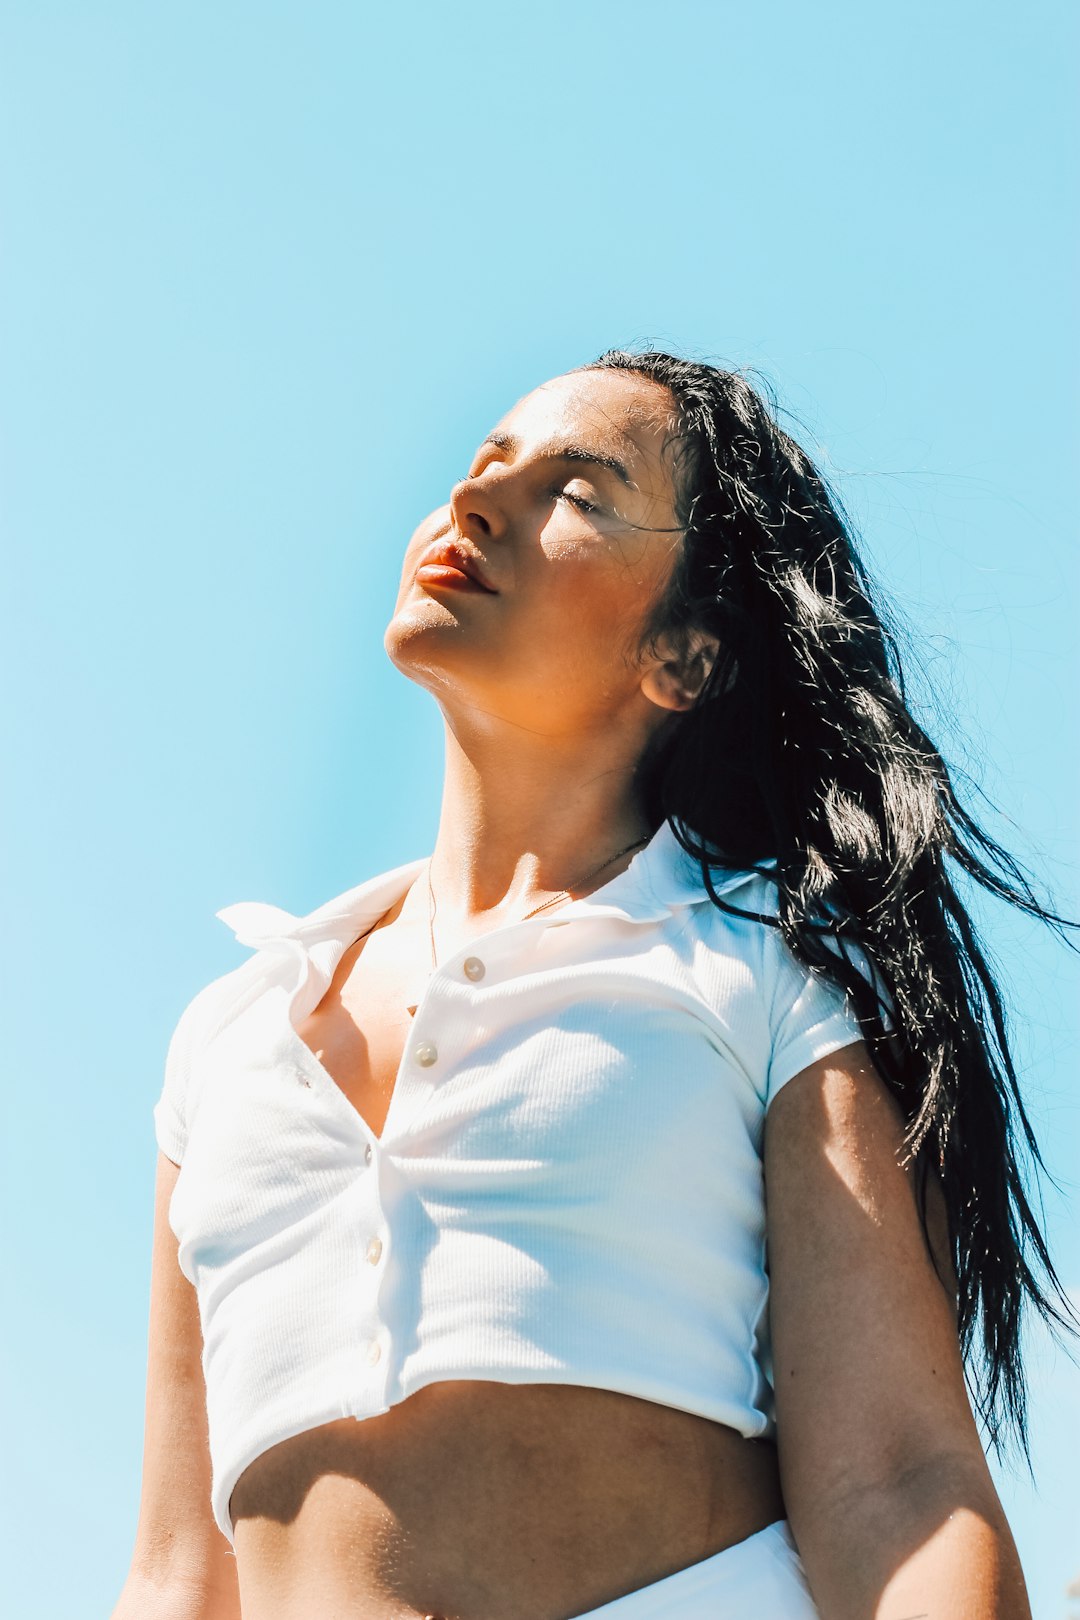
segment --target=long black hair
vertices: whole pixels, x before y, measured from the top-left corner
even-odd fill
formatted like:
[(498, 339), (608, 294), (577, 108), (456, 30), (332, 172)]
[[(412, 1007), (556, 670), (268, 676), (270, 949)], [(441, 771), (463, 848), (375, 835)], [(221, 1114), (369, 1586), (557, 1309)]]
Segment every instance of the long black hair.
[[(689, 650), (694, 629), (716, 636), (721, 650), (694, 704), (659, 730), (637, 769), (643, 805), (654, 826), (668, 818), (719, 908), (747, 916), (714, 893), (711, 866), (752, 867), (769, 858), (778, 898), (774, 924), (799, 960), (849, 993), (876, 1068), (905, 1113), (904, 1163), (916, 1162), (919, 1218), (926, 1233), (925, 1179), (932, 1156), (947, 1208), (961, 1353), (968, 1368), (980, 1320), (982, 1353), (973, 1395), (998, 1456), (1001, 1405), (1031, 1467), (1021, 1349), (1021, 1310), (1027, 1295), (1046, 1321), (1077, 1331), (1043, 1293), (1024, 1255), (1028, 1243), (1069, 1314), (1073, 1313), (1024, 1192), (1014, 1146), (1018, 1123), (1040, 1169), (1046, 1169), (1022, 1101), (1009, 1045), (1001, 995), (950, 875), (950, 860), (993, 894), (1062, 931), (1080, 925), (1041, 906), (1019, 864), (958, 803), (945, 762), (908, 707), (896, 634), (886, 624), (839, 500), (799, 445), (781, 427), (771, 384), (753, 388), (742, 370), (730, 370), (656, 351), (609, 350), (585, 368), (626, 370), (665, 386), (676, 403), (672, 437), (677, 517), (683, 537), (669, 584), (646, 625), (646, 645), (665, 635)], [(900, 1041), (891, 1043), (881, 1018), (877, 994), (852, 956), (868, 956), (890, 996)], [(829, 931), (840, 950), (822, 944)]]

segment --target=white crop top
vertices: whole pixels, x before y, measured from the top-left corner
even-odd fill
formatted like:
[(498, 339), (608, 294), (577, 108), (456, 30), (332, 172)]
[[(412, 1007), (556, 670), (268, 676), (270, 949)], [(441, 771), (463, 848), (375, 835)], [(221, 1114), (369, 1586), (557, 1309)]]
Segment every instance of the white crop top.
[[(849, 998), (799, 964), (774, 927), (726, 915), (711, 903), (697, 867), (665, 822), (624, 871), (589, 896), (477, 937), (414, 987), (417, 1008), (381, 1138), (376, 1137), (295, 1030), (325, 994), (343, 952), (396, 902), (426, 865), (422, 858), (367, 880), (301, 918), (260, 902), (237, 903), (216, 913), (255, 954), (194, 996), (174, 1029), (154, 1118), (158, 1146), (181, 1167), (169, 1211), (183, 1273), (198, 1290), (216, 1521), (231, 1544), (230, 1495), (244, 1468), (275, 1443), (334, 1419), (379, 1415), (427, 1384), (450, 1379), (564, 1383), (610, 1389), (702, 1415), (752, 1437), (774, 1435), (762, 1153), (765, 1112), (778, 1089), (815, 1059), (862, 1037)], [(775, 916), (774, 888), (761, 874), (713, 869), (716, 891), (739, 907)]]

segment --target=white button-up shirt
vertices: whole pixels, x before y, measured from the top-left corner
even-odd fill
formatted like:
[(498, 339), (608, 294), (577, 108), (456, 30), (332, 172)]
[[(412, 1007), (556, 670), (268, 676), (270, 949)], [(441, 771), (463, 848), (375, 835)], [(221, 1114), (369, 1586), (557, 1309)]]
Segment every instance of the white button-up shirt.
[[(236, 903), (217, 913), (256, 954), (196, 995), (174, 1029), (154, 1118), (158, 1145), (181, 1168), (169, 1211), (183, 1272), (198, 1290), (216, 1521), (231, 1542), (230, 1496), (242, 1471), (271, 1445), (329, 1420), (381, 1414), (427, 1384), (452, 1379), (566, 1383), (611, 1389), (703, 1415), (750, 1437), (774, 1434), (762, 1153), (765, 1112), (780, 1087), (815, 1059), (862, 1036), (847, 996), (800, 965), (772, 926), (721, 912), (666, 821), (624, 871), (589, 896), (476, 937), (415, 986), (416, 1010), (381, 1136), (375, 1135), (295, 1029), (324, 996), (344, 951), (400, 898), (426, 866), (422, 858), (370, 879), (301, 918), (261, 902)], [(745, 910), (774, 916), (773, 888), (762, 873), (715, 870), (716, 892)]]

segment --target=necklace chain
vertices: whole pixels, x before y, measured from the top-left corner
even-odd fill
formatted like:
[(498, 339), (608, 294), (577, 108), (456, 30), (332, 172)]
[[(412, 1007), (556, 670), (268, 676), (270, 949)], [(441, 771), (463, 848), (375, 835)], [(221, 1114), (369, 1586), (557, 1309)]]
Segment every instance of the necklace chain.
[[(581, 887), (588, 883), (615, 860), (649, 842), (650, 833), (615, 853), (577, 882), (570, 887), (574, 888)], [(436, 909), (436, 903), (431, 880), (429, 859), (427, 866), (427, 882), (429, 897), (429, 930), (431, 945), (432, 970), (437, 969), (437, 960), (434, 933), (434, 921)], [(571, 897), (570, 891), (565, 889), (524, 914), (518, 921), (526, 920), (541, 911)]]

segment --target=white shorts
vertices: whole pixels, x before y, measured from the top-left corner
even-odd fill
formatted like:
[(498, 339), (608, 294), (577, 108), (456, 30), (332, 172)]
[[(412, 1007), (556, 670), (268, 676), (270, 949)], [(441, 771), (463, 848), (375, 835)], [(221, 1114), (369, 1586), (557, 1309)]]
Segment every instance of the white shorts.
[(577, 1620), (820, 1620), (787, 1519), (783, 1517), (747, 1538), (711, 1556), (577, 1617)]

